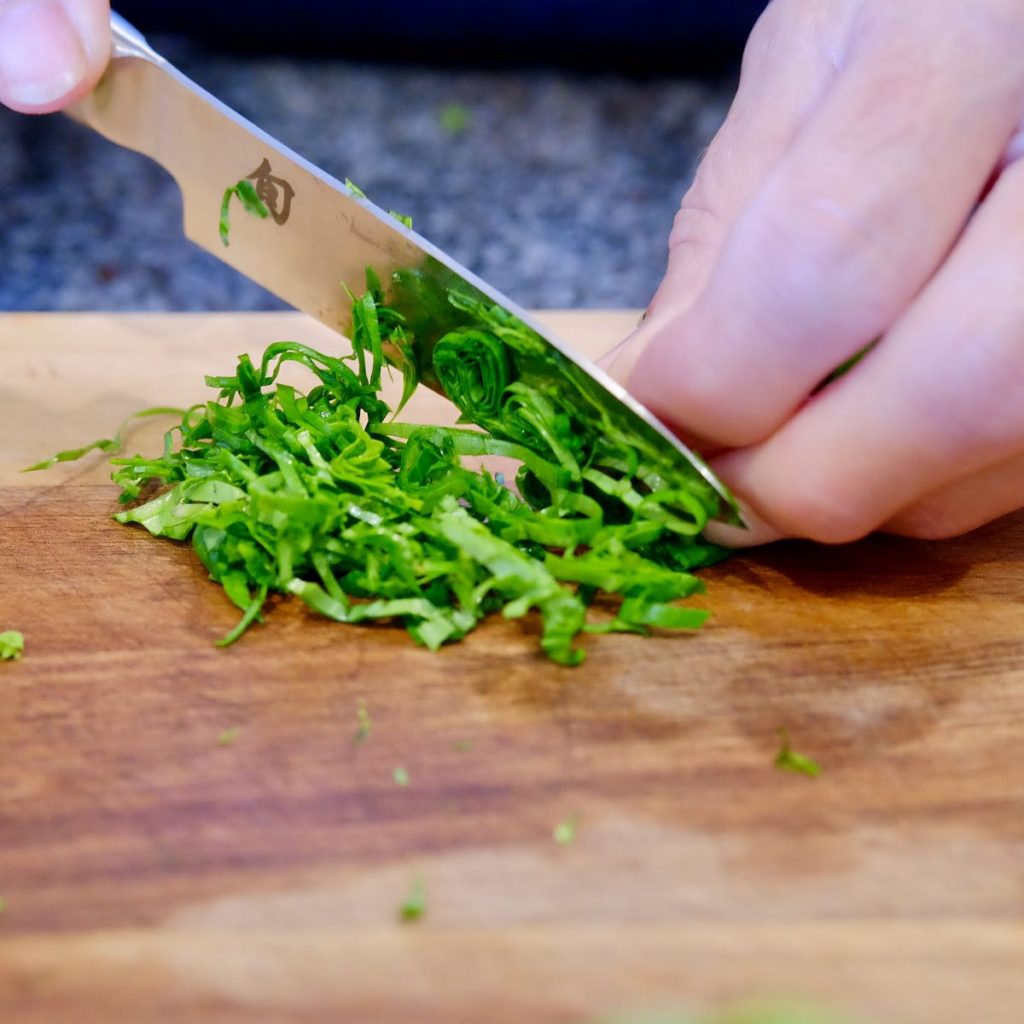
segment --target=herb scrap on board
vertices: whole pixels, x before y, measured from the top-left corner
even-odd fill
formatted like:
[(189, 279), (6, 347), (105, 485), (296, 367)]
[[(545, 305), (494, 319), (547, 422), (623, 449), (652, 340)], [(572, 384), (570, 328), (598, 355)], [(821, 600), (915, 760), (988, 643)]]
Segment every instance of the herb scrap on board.
[(0, 661), (13, 661), (20, 660), (23, 656), (25, 644), (23, 635), (20, 631), (11, 630), (0, 633)]
[(785, 728), (777, 730), (780, 740), (780, 748), (774, 760), (775, 767), (781, 770), (802, 774), (811, 778), (817, 778), (821, 773), (821, 766), (811, 758), (792, 749), (788, 732)]

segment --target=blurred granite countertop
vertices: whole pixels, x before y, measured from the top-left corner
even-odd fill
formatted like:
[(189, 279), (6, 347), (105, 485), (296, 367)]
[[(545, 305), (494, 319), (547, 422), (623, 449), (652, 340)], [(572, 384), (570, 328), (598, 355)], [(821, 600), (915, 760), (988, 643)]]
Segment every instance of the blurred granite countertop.
[[(294, 149), (339, 178), (350, 177), (379, 205), (411, 214), (418, 231), (521, 304), (538, 308), (640, 307), (647, 303), (662, 274), (673, 215), (700, 154), (725, 116), (734, 82), (679, 78), (640, 80), (548, 70), (488, 71), (358, 64), (324, 60), (229, 57), (205, 53), (173, 36), (152, 40), (184, 72)], [(252, 310), (281, 308), (280, 301), (183, 239), (180, 194), (168, 175), (144, 158), (119, 148), (60, 115), (31, 119), (0, 110), (0, 310)]]

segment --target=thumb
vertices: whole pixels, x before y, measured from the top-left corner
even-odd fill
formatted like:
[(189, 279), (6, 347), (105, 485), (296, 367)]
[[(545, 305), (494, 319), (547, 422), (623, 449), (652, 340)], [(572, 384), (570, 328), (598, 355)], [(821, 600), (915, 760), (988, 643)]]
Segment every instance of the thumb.
[(110, 56), (109, 0), (0, 0), (0, 103), (23, 113), (46, 113), (60, 109), (88, 92), (100, 77)]

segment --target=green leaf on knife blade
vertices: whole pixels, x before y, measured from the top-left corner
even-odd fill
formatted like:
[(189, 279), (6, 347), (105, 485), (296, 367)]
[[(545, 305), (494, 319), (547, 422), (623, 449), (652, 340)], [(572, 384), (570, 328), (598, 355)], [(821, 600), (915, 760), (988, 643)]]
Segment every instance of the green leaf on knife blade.
[(226, 248), (229, 244), (230, 222), (230, 206), (232, 198), (237, 198), (241, 203), (244, 209), (248, 214), (264, 219), (269, 216), (270, 212), (269, 208), (259, 196), (253, 182), (247, 179), (241, 179), (234, 185), (226, 189), (223, 195), (220, 211), (219, 226), (219, 232), (222, 243)]

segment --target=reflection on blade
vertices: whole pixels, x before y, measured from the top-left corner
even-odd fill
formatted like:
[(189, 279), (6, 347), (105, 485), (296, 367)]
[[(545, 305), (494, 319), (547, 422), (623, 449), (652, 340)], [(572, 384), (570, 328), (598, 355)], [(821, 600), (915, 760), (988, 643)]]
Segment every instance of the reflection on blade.
[(660, 434), (613, 395), (587, 366), (566, 354), (527, 323), (477, 291), (444, 266), (429, 261), (421, 268), (395, 271), (385, 283), (369, 272), (370, 295), (378, 304), (382, 349), (407, 374), (407, 381), (421, 382), (447, 396), (459, 409), (462, 420), (532, 452), (540, 452), (559, 468), (554, 474), (546, 467), (544, 479), (525, 461), (516, 483), (527, 500), (538, 486), (545, 491), (541, 506), (557, 491), (582, 507), (602, 496), (616, 497), (636, 517), (676, 535), (676, 540), (696, 535), (710, 517), (737, 522), (736, 506), (713, 486), (698, 460), (682, 460)]

